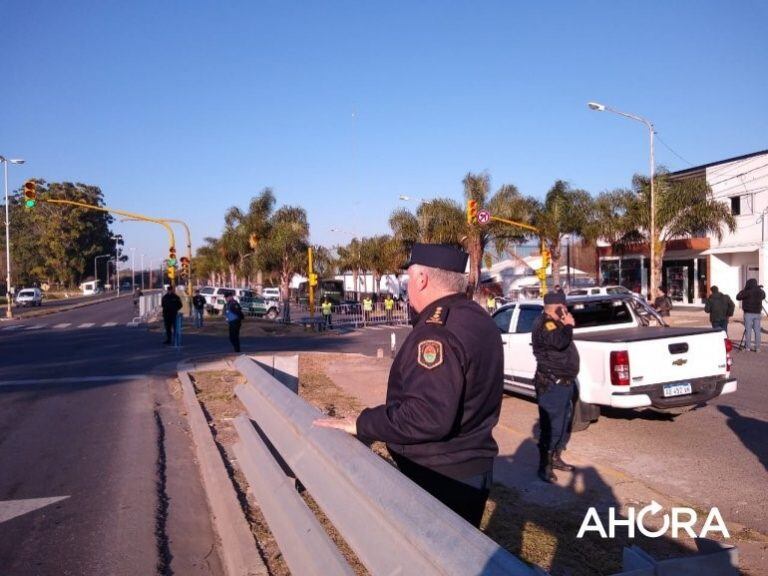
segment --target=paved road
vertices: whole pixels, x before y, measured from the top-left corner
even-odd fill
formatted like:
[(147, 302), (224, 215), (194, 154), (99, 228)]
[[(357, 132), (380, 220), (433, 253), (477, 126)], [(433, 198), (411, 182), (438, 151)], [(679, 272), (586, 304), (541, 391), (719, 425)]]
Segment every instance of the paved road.
[[(55, 314), (0, 323), (0, 572), (3, 576), (65, 574), (222, 574), (220, 561), (213, 550), (215, 538), (178, 400), (171, 395), (165, 378), (175, 375), (175, 365), (184, 358), (229, 354), (232, 348), (225, 337), (186, 335), (182, 350), (162, 346), (162, 334), (125, 326), (135, 314), (130, 296)], [(374, 356), (378, 347), (388, 350), (390, 330), (373, 330), (338, 336), (243, 339), (245, 352), (304, 349), (360, 352)]]

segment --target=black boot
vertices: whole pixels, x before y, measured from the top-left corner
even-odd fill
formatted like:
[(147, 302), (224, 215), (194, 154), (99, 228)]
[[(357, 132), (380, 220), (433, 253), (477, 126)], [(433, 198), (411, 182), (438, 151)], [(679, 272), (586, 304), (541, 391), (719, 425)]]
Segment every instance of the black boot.
[(557, 478), (552, 470), (552, 464), (553, 452), (540, 449), (539, 451), (540, 455), (539, 466), (537, 474), (542, 481), (549, 483), (553, 483), (557, 481)]
[(553, 452), (552, 461), (552, 467), (557, 470), (566, 471), (570, 472), (575, 470), (575, 467), (563, 461), (561, 457), (562, 450), (557, 450)]

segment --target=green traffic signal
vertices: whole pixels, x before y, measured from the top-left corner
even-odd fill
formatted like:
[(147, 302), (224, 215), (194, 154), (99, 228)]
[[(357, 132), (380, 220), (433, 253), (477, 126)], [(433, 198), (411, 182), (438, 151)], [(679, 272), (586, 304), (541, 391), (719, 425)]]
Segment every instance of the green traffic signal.
[(25, 201), (25, 204), (26, 208), (31, 208), (35, 207), (36, 203), (37, 203), (36, 200), (30, 199), (29, 199)]

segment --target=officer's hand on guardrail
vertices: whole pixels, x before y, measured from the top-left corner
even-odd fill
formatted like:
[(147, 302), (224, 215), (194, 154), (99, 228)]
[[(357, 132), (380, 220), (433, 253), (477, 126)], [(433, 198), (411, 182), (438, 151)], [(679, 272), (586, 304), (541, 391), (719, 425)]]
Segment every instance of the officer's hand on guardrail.
[(349, 417), (341, 419), (333, 418), (325, 418), (317, 419), (313, 422), (313, 426), (338, 429), (353, 435), (356, 435), (357, 431), (356, 426), (356, 419)]

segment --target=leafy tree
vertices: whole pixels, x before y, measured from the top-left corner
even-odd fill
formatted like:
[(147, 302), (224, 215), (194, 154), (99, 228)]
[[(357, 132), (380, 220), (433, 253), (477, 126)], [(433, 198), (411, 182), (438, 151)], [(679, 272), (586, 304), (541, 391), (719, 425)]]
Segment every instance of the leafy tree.
[(293, 275), (306, 269), (309, 228), (306, 212), (302, 207), (284, 206), (277, 210), (268, 221), (268, 232), (263, 240), (259, 241), (256, 257), (258, 265), (269, 270), (275, 270), (279, 277), (282, 300), (287, 300), (289, 296), (289, 286)]
[(539, 229), (539, 236), (546, 244), (551, 254), (551, 265), (554, 284), (560, 284), (560, 264), (562, 239), (567, 234), (583, 235), (589, 228), (593, 206), (592, 197), (585, 190), (573, 190), (566, 181), (557, 180), (547, 194), (543, 203), (535, 203), (533, 220), (535, 227)]
[(43, 180), (36, 180), (39, 201), (33, 209), (25, 208), (22, 200), (15, 196), (9, 202), (11, 237), (12, 271), (18, 285), (45, 283), (71, 288), (79, 284), (88, 272), (93, 271), (94, 256), (112, 252), (114, 247), (109, 226), (114, 220), (108, 213), (71, 206), (45, 203), (44, 199), (65, 199), (100, 206), (104, 205), (102, 192), (98, 187), (79, 183), (47, 183)]

